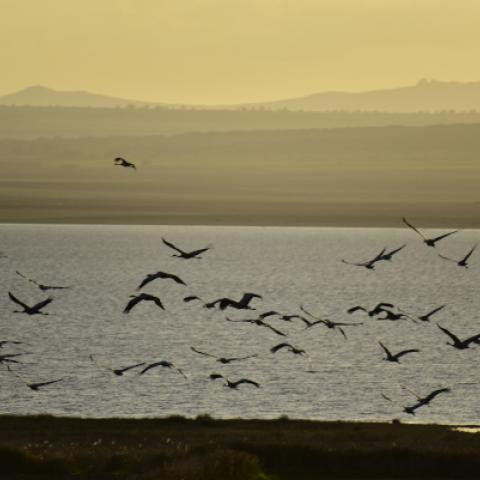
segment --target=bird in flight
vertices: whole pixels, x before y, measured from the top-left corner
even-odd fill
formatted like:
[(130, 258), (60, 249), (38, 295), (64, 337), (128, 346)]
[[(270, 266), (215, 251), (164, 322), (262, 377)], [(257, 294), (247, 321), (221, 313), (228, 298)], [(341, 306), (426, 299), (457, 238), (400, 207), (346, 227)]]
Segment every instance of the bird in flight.
[(384, 259), (383, 257), (385, 253), (386, 249), (387, 248), (383, 248), (381, 252), (376, 256), (372, 259), (364, 262), (353, 262), (347, 261), (343, 259), (341, 261), (346, 264), (351, 265), (362, 267), (364, 267), (367, 269), (373, 270), (375, 265), (375, 263)]
[(254, 319), (248, 319), (234, 320), (227, 317), (226, 316), (226, 321), (232, 322), (235, 323), (249, 323), (267, 328), (272, 331), (278, 335), (282, 336), (286, 336), (286, 334), (279, 330), (273, 327), (260, 318)]
[(214, 355), (207, 353), (201, 351), (193, 347), (190, 347), (192, 351), (198, 354), (216, 359), (217, 362), (224, 364), (228, 364), (235, 361), (239, 361), (257, 357), (257, 355), (255, 354), (242, 357), (218, 357)]
[(401, 351), (395, 354), (392, 354), (390, 350), (381, 342), (380, 341), (378, 342), (380, 346), (384, 351), (386, 355), (387, 356), (383, 359), (387, 361), (399, 363), (400, 358), (410, 353), (420, 352), (420, 350), (416, 349), (410, 349)]
[(132, 168), (132, 169), (136, 170), (136, 167), (134, 163), (130, 162), (125, 159), (121, 157), (116, 157), (114, 160), (115, 167), (116, 166), (120, 166), (128, 168)]
[(36, 285), (39, 289), (43, 291), (54, 290), (59, 290), (68, 289), (72, 287), (70, 286), (55, 286), (45, 285), (40, 283), (33, 279), (31, 279), (27, 277), (23, 274), (17, 270), (16, 272), (19, 276)]
[(419, 408), (423, 406), (427, 405), (437, 396), (442, 393), (448, 393), (451, 391), (450, 388), (440, 388), (433, 391), (424, 397), (421, 397), (411, 390), (405, 387), (402, 387), (417, 397), (417, 403), (411, 406), (404, 407), (404, 412), (408, 414), (415, 415), (415, 411)]
[(450, 261), (456, 263), (458, 267), (468, 268), (468, 263), (467, 263), (470, 257), (476, 249), (477, 245), (475, 245), (461, 260), (452, 259), (441, 254), (439, 254), (439, 257), (445, 260)]
[(260, 385), (256, 382), (255, 381), (244, 378), (238, 380), (233, 382), (224, 377), (224, 376), (220, 374), (212, 373), (209, 378), (212, 380), (222, 379), (226, 382), (225, 386), (229, 388), (234, 389), (238, 388), (239, 385), (244, 384), (249, 384), (254, 386), (260, 389)]
[(385, 311), (386, 308), (394, 308), (394, 305), (389, 303), (381, 302), (374, 307), (370, 310), (369, 310), (362, 306), (355, 306), (347, 310), (348, 313), (351, 314), (357, 311), (362, 311), (368, 314), (370, 316), (368, 317), (373, 317), (379, 314), (384, 311)]
[(142, 369), (139, 373), (139, 375), (143, 375), (144, 374), (150, 370), (156, 367), (158, 367), (174, 369), (179, 373), (186, 379), (187, 379), (186, 375), (184, 373), (181, 369), (176, 367), (173, 363), (163, 360), (161, 361), (154, 362), (150, 364), (149, 364)]
[(137, 288), (137, 290), (139, 290), (146, 285), (156, 279), (170, 279), (177, 283), (178, 284), (185, 285), (186, 287), (186, 284), (181, 278), (176, 275), (168, 273), (162, 271), (158, 271), (158, 272), (150, 274), (147, 274), (140, 284)]
[(161, 301), (158, 297), (149, 294), (144, 293), (137, 295), (131, 295), (131, 300), (127, 304), (122, 313), (128, 314), (139, 302), (146, 301), (151, 301), (155, 303), (159, 307), (163, 310), (165, 309)]
[(449, 336), (453, 343), (446, 343), (449, 345), (457, 349), (461, 350), (469, 348), (471, 344), (480, 344), (480, 334), (474, 335), (463, 340), (461, 340), (454, 334), (445, 328), (437, 324), (438, 328), (442, 331), (448, 336)]
[(229, 307), (237, 309), (241, 309), (256, 310), (248, 304), (255, 298), (262, 299), (263, 297), (257, 294), (248, 292), (243, 294), (242, 298), (238, 301), (228, 298), (224, 297), (205, 304), (205, 308), (214, 308), (218, 306), (220, 310), (224, 310)]
[(270, 349), (271, 353), (275, 353), (280, 350), (282, 349), (286, 349), (292, 353), (296, 355), (304, 355), (305, 351), (301, 349), (299, 349), (293, 346), (289, 343), (284, 342), (279, 344), (275, 346)]
[(113, 372), (116, 376), (121, 376), (126, 372), (144, 365), (147, 363), (145, 362), (139, 363), (125, 367), (117, 368), (118, 369), (113, 369), (110, 367), (102, 365), (96, 360), (93, 354), (90, 354), (89, 357), (98, 367), (105, 368)]
[(391, 261), (392, 257), (396, 254), (402, 250), (406, 247), (406, 244), (403, 245), (395, 249), (390, 251), (383, 254), (379, 260)]
[(39, 314), (44, 315), (48, 315), (50, 314), (41, 311), (44, 307), (53, 301), (53, 298), (48, 298), (32, 306), (31, 307), (21, 301), (17, 298), (10, 292), (8, 292), (9, 298), (15, 303), (19, 305), (23, 308), (23, 311), (14, 310), (14, 313), (24, 313), (30, 315)]
[(435, 247), (437, 242), (453, 234), (458, 232), (458, 230), (452, 231), (433, 238), (428, 238), (423, 235), (416, 227), (411, 224), (403, 217), (402, 220), (405, 224), (423, 238), (423, 242), (428, 246), (433, 247)]
[(177, 257), (185, 259), (197, 258), (201, 258), (199, 255), (209, 250), (212, 247), (208, 247), (187, 252), (177, 247), (172, 243), (166, 240), (162, 237), (162, 241), (164, 244), (179, 253), (173, 254), (172, 255), (173, 257)]
[(34, 391), (38, 391), (40, 388), (56, 383), (60, 382), (64, 380), (64, 378), (57, 379), (49, 381), (41, 382), (31, 382), (27, 381), (22, 377), (11, 369), (10, 366), (7, 366), (7, 369), (14, 375), (18, 378), (29, 388)]

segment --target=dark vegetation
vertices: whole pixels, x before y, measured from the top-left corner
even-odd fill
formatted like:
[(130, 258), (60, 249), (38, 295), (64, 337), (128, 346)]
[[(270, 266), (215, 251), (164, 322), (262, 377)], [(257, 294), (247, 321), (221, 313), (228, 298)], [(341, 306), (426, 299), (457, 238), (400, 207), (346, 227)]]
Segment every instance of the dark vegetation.
[(480, 123), (480, 112), (474, 111), (467, 112), (443, 111), (431, 113), (426, 112), (412, 113), (391, 113), (370, 111), (338, 111), (322, 112), (279, 110), (269, 110), (259, 107), (224, 110), (152, 107), (101, 108), (71, 107), (0, 106), (0, 138), (75, 137), (93, 136), (98, 137), (122, 136), (168, 135), (196, 131), (273, 130), (381, 126), (392, 125), (421, 126), (439, 124), (468, 123)]
[(450, 427), (433, 425), (383, 424), (296, 421), (283, 418), (276, 420), (214, 420), (206, 415), (193, 420), (176, 417), (161, 419), (107, 419), (103, 420), (63, 418), (45, 416), (29, 417), (2, 416), (0, 420), (0, 457), (2, 478), (17, 479), (51, 478), (66, 479), (76, 478), (95, 479), (234, 480), (287, 479), (297, 480), (339, 478), (477, 478), (480, 467), (480, 435), (453, 431)]

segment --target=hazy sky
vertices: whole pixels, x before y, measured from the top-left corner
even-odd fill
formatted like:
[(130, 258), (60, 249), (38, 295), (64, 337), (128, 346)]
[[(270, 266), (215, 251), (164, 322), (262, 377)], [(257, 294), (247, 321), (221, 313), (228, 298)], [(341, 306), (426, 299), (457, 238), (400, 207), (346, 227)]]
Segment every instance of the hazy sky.
[(279, 99), (327, 90), (362, 90), (411, 84), (423, 77), (445, 80), (480, 81), (480, 1), (472, 0), (0, 0), (1, 13), (0, 22), (0, 95), (34, 84), (40, 84), (63, 90), (86, 90), (133, 99), (185, 103), (233, 103)]

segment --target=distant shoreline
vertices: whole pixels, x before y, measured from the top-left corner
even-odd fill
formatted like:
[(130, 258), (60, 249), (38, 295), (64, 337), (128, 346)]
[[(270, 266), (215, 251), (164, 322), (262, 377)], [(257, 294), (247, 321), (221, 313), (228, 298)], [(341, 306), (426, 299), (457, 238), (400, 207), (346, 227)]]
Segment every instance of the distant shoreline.
[(184, 479), (261, 480), (274, 479), (281, 480), (329, 478), (477, 478), (480, 465), (480, 435), (454, 431), (451, 426), (390, 423), (330, 422), (280, 419), (272, 420), (216, 420), (206, 415), (191, 419), (180, 417), (137, 419), (87, 419), (44, 416), (5, 416), (0, 416), (2, 472), (12, 478), (33, 479), (54, 477), (59, 479), (82, 478), (121, 479)]

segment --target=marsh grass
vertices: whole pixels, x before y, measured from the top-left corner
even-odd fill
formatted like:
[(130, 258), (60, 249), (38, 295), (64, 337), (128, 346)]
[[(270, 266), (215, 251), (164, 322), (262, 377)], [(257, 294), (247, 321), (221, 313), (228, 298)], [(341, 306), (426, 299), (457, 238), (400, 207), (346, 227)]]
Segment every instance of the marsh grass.
[(194, 420), (177, 417), (162, 419), (82, 419), (41, 416), (33, 417), (0, 416), (0, 463), (3, 472), (13, 479), (55, 478), (62, 479), (79, 478), (141, 480), (288, 480), (309, 480), (325, 478), (477, 478), (480, 470), (480, 436), (454, 431), (450, 427), (433, 425), (373, 424), (299, 421), (282, 418), (278, 420), (216, 420), (208, 416), (201, 416)]

